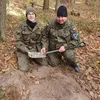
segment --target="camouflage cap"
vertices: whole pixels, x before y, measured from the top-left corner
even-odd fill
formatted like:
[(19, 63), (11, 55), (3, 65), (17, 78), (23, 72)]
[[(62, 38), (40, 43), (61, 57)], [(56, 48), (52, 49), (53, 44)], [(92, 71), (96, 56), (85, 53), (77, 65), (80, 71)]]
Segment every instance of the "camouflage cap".
[(28, 13), (31, 12), (33, 12), (36, 16), (36, 14), (33, 8), (32, 7), (28, 7), (26, 10), (26, 17)]

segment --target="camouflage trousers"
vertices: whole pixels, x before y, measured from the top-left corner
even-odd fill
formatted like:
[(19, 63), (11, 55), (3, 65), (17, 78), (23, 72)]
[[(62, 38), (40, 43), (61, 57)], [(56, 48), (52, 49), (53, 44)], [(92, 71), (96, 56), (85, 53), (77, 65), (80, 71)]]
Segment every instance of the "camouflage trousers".
[(64, 51), (66, 52), (60, 53), (59, 52), (48, 54), (48, 63), (52, 66), (54, 67), (60, 65), (61, 61), (62, 63), (62, 58), (63, 58), (65, 62), (69, 64), (69, 63), (74, 62), (75, 62), (75, 50), (73, 49), (68, 50)]
[(30, 62), (31, 61), (32, 61), (40, 65), (41, 66), (47, 66), (48, 64), (46, 58), (37, 58), (33, 59), (28, 57), (28, 55), (22, 52), (17, 51), (19, 52), (17, 52), (18, 66), (19, 70), (24, 71), (22, 72), (27, 72), (30, 68), (29, 64)]

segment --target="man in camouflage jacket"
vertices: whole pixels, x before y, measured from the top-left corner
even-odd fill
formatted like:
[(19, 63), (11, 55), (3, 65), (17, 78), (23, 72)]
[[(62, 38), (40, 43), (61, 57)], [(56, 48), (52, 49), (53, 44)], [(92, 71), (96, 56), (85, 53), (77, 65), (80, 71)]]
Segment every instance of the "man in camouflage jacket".
[(17, 33), (16, 41), (17, 53), (19, 68), (21, 71), (29, 71), (27, 70), (31, 67), (29, 67), (29, 63), (30, 59), (35, 61), (41, 65), (42, 65), (43, 61), (44, 60), (39, 58), (33, 59), (29, 58), (28, 53), (31, 52), (35, 52), (33, 51), (38, 52), (40, 52), (41, 48), (41, 42), (40, 44), (41, 38), (41, 29), (39, 25), (36, 20), (36, 15), (32, 7), (28, 7), (26, 11), (26, 21), (24, 22), (20, 25), (18, 30)]
[(42, 40), (43, 48), (41, 50), (42, 52), (46, 52), (47, 47), (49, 51), (58, 49), (59, 51), (60, 52), (49, 54), (48, 55), (48, 60), (50, 65), (53, 66), (57, 66), (61, 63), (62, 59), (62, 56), (66, 62), (67, 63), (71, 65), (77, 73), (78, 71), (79, 73), (79, 69), (76, 63), (75, 62), (75, 52), (74, 48), (78, 46), (80, 42), (79, 40), (79, 36), (77, 32), (76, 28), (67, 18), (68, 14), (67, 16), (67, 8), (64, 6), (60, 6), (57, 11), (57, 19), (55, 19), (49, 23), (46, 27), (43, 32), (43, 36)]

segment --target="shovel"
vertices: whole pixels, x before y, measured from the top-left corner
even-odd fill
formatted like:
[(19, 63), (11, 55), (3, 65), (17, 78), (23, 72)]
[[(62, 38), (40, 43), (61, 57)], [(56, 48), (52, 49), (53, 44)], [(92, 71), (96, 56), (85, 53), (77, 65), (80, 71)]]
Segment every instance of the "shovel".
[[(46, 57), (47, 54), (58, 52), (60, 50), (52, 50), (54, 51), (49, 51), (44, 53), (42, 52), (29, 52), (28, 55), (30, 58), (42, 58)], [(86, 43), (84, 42), (80, 42), (80, 45), (77, 47), (73, 47), (75, 48), (82, 47), (86, 46)], [(81, 46), (81, 44), (82, 44), (82, 45)]]
[(28, 55), (30, 58), (43, 58), (47, 56), (45, 55), (52, 53), (60, 51), (58, 50), (52, 50), (54, 51), (49, 51), (44, 53), (42, 52), (29, 52)]

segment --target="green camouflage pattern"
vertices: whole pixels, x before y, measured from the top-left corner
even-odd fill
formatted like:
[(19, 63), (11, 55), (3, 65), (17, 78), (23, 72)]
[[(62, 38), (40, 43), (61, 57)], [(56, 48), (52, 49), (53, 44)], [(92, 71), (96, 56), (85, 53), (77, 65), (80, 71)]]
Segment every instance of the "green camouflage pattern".
[(40, 44), (41, 38), (41, 29), (39, 25), (38, 24), (33, 28), (35, 29), (31, 29), (26, 23), (27, 22), (23, 22), (19, 27), (18, 32), (17, 30), (16, 43), (17, 49), (25, 53), (27, 53), (29, 51), (40, 51), (41, 47), (41, 42)]
[(42, 41), (43, 47), (46, 47), (47, 49), (48, 43), (47, 45), (48, 42), (45, 41), (48, 41), (49, 38), (49, 44), (49, 48), (50, 50), (59, 49), (60, 46), (64, 45), (66, 49), (68, 49), (73, 48), (78, 46), (80, 42), (79, 38), (79, 34), (77, 38), (74, 37), (73, 34), (78, 34), (75, 26), (69, 21), (68, 21), (63, 25), (59, 25), (56, 20), (53, 20), (52, 22), (47, 25), (43, 32), (43, 37)]
[(68, 21), (66, 22), (62, 25), (58, 24), (56, 19), (55, 19), (51, 21), (52, 22), (48, 24), (45, 28), (42, 33), (43, 34), (42, 41), (43, 47), (48, 48), (48, 50), (56, 50), (60, 48), (62, 46), (64, 46), (66, 50), (66, 51), (62, 53), (56, 52), (58, 53), (53, 53), (48, 55), (48, 61), (51, 66), (57, 66), (62, 62), (61, 58), (62, 60), (62, 55), (67, 62), (67, 58), (68, 59), (72, 61), (75, 61), (75, 52), (74, 48), (78, 47), (80, 43), (79, 35), (78, 34), (76, 28), (72, 23), (73, 22)]
[(34, 61), (41, 65), (44, 65), (44, 59), (37, 59), (39, 58), (35, 59), (31, 59), (28, 55), (28, 52), (40, 52), (41, 48), (41, 27), (37, 24), (33, 29), (29, 27), (26, 23), (27, 22), (24, 22), (21, 24), (20, 25), (17, 32), (16, 41), (17, 53), (18, 63), (19, 67), (18, 65), (19, 70), (23, 71), (24, 72), (28, 71), (30, 67), (29, 64), (30, 61)]

